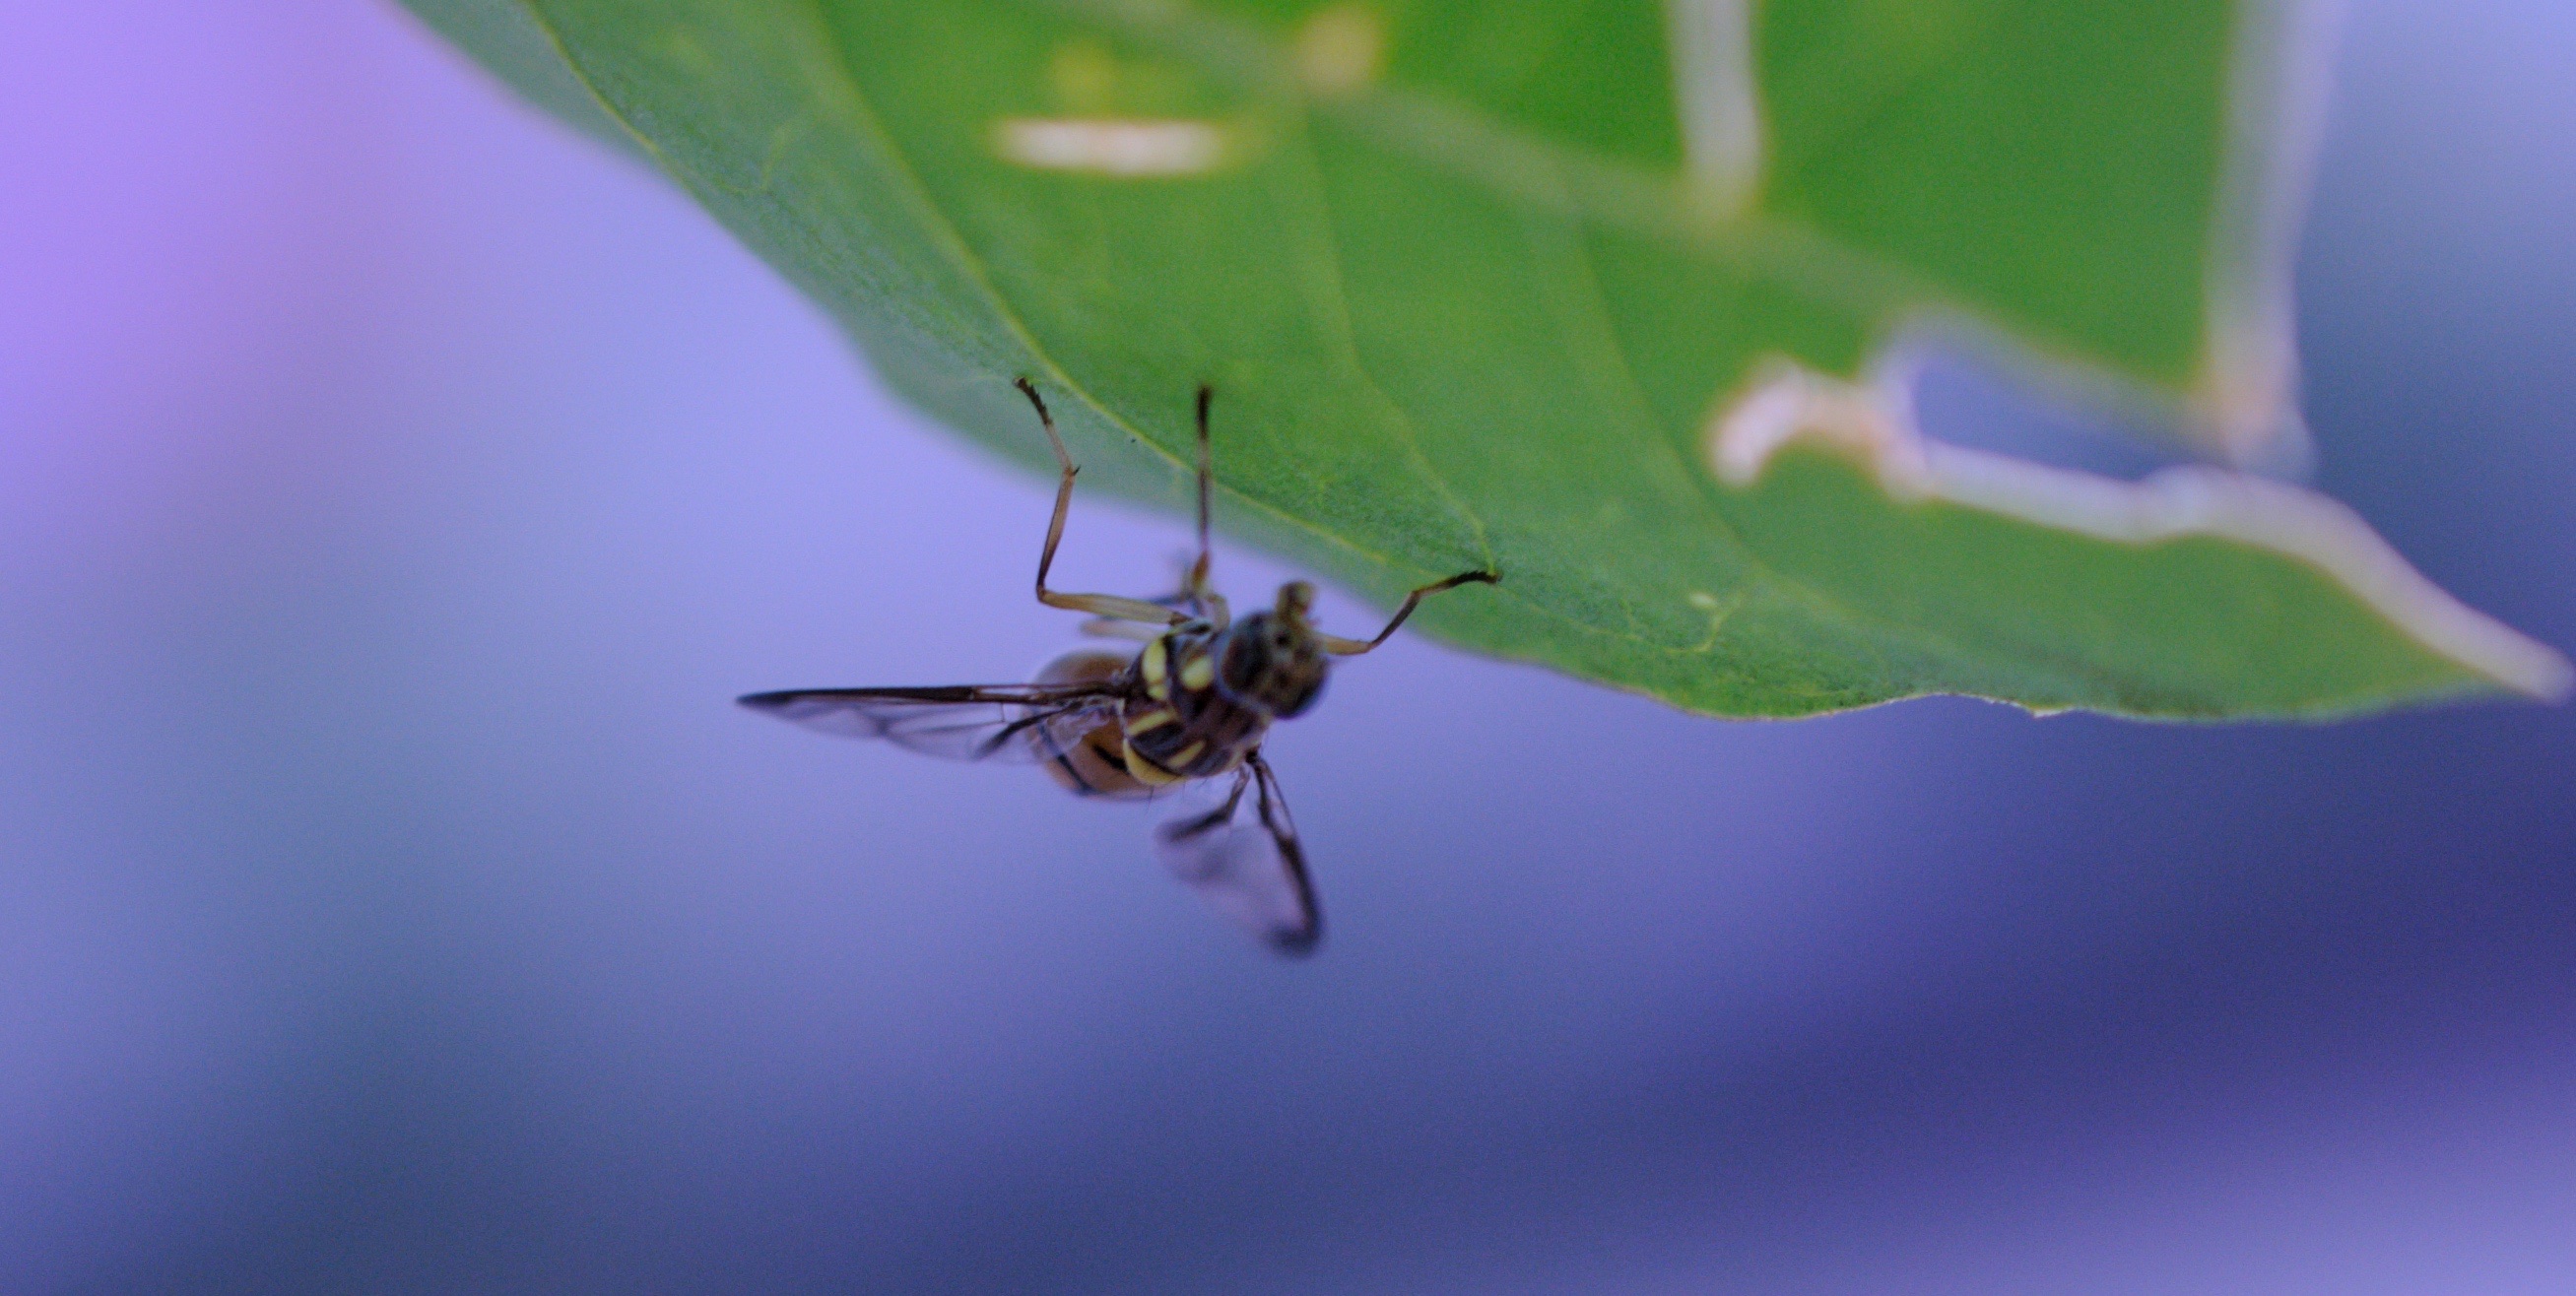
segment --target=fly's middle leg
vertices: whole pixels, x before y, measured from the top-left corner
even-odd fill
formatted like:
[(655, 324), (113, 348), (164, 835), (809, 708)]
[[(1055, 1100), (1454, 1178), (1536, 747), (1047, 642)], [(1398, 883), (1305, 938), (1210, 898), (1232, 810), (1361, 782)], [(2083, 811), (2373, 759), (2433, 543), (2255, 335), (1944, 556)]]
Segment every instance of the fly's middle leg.
[(1035, 581), (1036, 597), (1046, 606), (1088, 613), (1095, 617), (1151, 625), (1171, 625), (1187, 619), (1182, 613), (1141, 600), (1106, 594), (1075, 594), (1049, 590), (1046, 582), (1066, 524), (1074, 482), (1078, 472), (1044, 402), (1033, 384), (1025, 376), (1015, 379), (1015, 386), (1026, 396), (1037, 413), (1060, 468), (1059, 483)]

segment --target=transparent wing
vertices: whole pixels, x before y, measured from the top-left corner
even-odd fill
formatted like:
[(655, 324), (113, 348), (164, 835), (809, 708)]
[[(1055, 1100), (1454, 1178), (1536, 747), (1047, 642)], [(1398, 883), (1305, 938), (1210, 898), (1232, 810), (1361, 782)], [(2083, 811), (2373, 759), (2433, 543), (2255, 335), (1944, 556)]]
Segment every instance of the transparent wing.
[(1286, 955), (1310, 953), (1322, 935), (1320, 917), (1299, 842), (1274, 774), (1257, 753), (1248, 758), (1225, 801), (1214, 808), (1164, 823), (1153, 834), (1159, 859), (1216, 910)]
[(1115, 717), (1119, 693), (1104, 683), (1076, 683), (797, 690), (754, 694), (737, 699), (742, 706), (836, 736), (886, 740), (911, 751), (947, 759), (1023, 761), (1048, 757), (1086, 729)]

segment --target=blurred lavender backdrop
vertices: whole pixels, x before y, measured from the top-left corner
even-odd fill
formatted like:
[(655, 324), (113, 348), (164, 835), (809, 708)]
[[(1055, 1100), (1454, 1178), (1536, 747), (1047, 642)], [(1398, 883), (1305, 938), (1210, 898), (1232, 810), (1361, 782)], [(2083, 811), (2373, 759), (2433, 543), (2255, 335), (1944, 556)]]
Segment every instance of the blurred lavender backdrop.
[[(321, 0), (0, 0), (0, 1291), (828, 1290), (2568, 1292), (2576, 1279), (2576, 715), (2516, 706), (2409, 715), (2326, 729), (2140, 727), (1943, 700), (1794, 725), (1727, 725), (1411, 641), (1342, 673), (1330, 703), (1276, 740), (1334, 926), (1318, 961), (1275, 964), (1206, 917), (1144, 857), (1140, 816), (1075, 803), (1025, 771), (962, 769), (797, 734), (726, 705), (750, 687), (1013, 677), (1064, 643), (1069, 626), (1024, 596), (1046, 495), (889, 404), (809, 309), (658, 180), (514, 106), (387, 4)], [(2461, 596), (2562, 647), (2575, 644), (2576, 20), (2551, 0), (2357, 5), (2301, 286), (2322, 482)], [(1080, 585), (1150, 584), (1181, 529), (1098, 505), (1074, 519), (1066, 575)], [(1952, 421), (2017, 417), (1966, 383), (1943, 397)], [(1229, 551), (1220, 572), (1240, 588), (1280, 571)]]

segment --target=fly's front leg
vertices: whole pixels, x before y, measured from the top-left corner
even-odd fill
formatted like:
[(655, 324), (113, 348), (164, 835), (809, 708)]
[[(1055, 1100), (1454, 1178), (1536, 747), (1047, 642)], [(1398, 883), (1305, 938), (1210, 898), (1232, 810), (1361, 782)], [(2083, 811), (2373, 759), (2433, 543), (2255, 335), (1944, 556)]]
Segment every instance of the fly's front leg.
[(1052, 514), (1043, 547), (1035, 584), (1036, 598), (1046, 606), (1088, 613), (1097, 618), (1153, 625), (1172, 625), (1187, 619), (1182, 613), (1141, 600), (1105, 594), (1071, 594), (1050, 590), (1045, 583), (1065, 527), (1077, 470), (1039, 393), (1026, 377), (1018, 377), (1014, 383), (1035, 408), (1060, 468), (1060, 478)]
[(1463, 573), (1411, 591), (1393, 617), (1375, 637), (1364, 641), (1328, 635), (1317, 635), (1327, 653), (1346, 656), (1364, 654), (1386, 641), (1410, 616), (1424, 597), (1470, 583), (1497, 584), (1501, 577), (1498, 571), (1478, 570)]

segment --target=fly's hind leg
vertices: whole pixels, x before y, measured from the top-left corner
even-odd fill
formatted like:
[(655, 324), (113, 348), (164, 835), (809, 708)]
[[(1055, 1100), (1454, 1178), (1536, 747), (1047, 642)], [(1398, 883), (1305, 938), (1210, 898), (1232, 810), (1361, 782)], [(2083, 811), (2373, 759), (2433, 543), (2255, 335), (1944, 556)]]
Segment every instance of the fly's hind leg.
[(1014, 384), (1028, 399), (1036, 411), (1060, 467), (1060, 478), (1051, 519), (1045, 538), (1035, 584), (1036, 598), (1046, 606), (1088, 613), (1098, 619), (1158, 626), (1176, 624), (1188, 618), (1174, 610), (1141, 600), (1105, 594), (1073, 594), (1049, 590), (1046, 581), (1066, 523), (1077, 468), (1067, 450), (1038, 391), (1026, 377), (1018, 377)]
[(1327, 635), (1318, 636), (1325, 650), (1333, 655), (1347, 656), (1364, 654), (1386, 641), (1410, 616), (1424, 597), (1470, 583), (1497, 584), (1501, 578), (1499, 571), (1477, 570), (1463, 573), (1411, 591), (1393, 617), (1375, 637), (1362, 641)]

